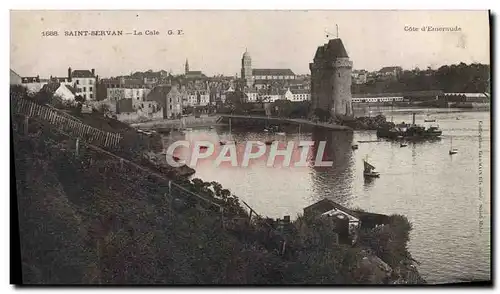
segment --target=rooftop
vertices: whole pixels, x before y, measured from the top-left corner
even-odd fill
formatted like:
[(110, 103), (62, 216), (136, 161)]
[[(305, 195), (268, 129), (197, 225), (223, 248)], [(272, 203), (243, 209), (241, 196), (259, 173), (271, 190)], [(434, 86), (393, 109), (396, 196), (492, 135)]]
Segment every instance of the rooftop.
[(350, 215), (357, 217), (359, 217), (357, 213), (329, 199), (325, 198), (305, 208), (304, 209), (304, 215), (308, 214), (313, 216), (320, 215), (326, 212), (330, 211), (334, 209), (340, 210)]
[(71, 75), (71, 77), (76, 78), (92, 78), (96, 76), (89, 70), (74, 70)]
[(317, 50), (315, 55), (314, 60), (334, 60), (338, 58), (347, 58), (349, 57), (341, 39), (337, 38), (339, 39), (332, 39), (326, 44), (322, 46), (319, 46)]
[(268, 76), (293, 75), (291, 76), (295, 75), (293, 71), (290, 69), (253, 69), (252, 71), (252, 75), (255, 76)]

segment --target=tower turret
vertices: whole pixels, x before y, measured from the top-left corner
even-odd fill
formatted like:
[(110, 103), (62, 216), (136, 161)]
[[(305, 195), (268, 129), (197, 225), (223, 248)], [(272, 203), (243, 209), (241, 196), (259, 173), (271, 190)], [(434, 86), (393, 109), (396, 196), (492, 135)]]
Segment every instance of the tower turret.
[(351, 86), (352, 82), (351, 78), (352, 64), (340, 38), (331, 39), (326, 45), (318, 47), (314, 59), (313, 63), (310, 63), (311, 77), (311, 97), (313, 109), (318, 108), (329, 111), (333, 117), (352, 116), (352, 103)]

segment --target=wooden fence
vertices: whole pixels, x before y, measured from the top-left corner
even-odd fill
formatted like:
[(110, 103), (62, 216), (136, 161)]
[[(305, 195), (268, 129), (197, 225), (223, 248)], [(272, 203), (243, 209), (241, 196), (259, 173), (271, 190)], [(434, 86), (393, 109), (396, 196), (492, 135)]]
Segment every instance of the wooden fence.
[(40, 119), (49, 123), (61, 131), (73, 137), (79, 138), (87, 143), (105, 148), (112, 149), (119, 147), (122, 138), (121, 134), (106, 132), (83, 123), (77, 119), (69, 115), (64, 115), (53, 109), (37, 104), (25, 99), (17, 99), (12, 102), (12, 109), (14, 113), (25, 115), (29, 120), (29, 117)]

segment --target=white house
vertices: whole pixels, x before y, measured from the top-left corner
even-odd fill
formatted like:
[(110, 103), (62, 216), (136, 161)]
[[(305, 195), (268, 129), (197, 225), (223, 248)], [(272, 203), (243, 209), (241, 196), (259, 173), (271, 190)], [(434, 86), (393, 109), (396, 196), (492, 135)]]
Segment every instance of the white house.
[(294, 96), (292, 92), (291, 92), (289, 88), (287, 90), (283, 91), (282, 92), (282, 97), (283, 95), (282, 99), (288, 100), (290, 101), (294, 101)]
[(208, 92), (204, 92), (200, 94), (200, 98), (199, 105), (201, 106), (205, 106), (209, 104), (210, 102), (210, 96)]
[(293, 95), (292, 101), (296, 102), (301, 101), (309, 101), (311, 96), (310, 91), (311, 90), (301, 89), (297, 89), (292, 91), (292, 95)]
[(60, 84), (60, 85), (54, 93), (54, 95), (59, 97), (64, 101), (74, 101), (75, 99), (75, 90), (70, 88), (64, 84)]
[(96, 96), (96, 82), (95, 69), (87, 70), (77, 70), (71, 71), (71, 68), (68, 69), (69, 77), (70, 81), (74, 84), (80, 94), (87, 100), (94, 100)]
[(258, 94), (256, 91), (246, 91), (245, 93), (247, 102), (257, 102)]
[(352, 98), (352, 102), (355, 103), (369, 103), (388, 102), (400, 102), (404, 100), (404, 98), (402, 97), (364, 97), (360, 98)]

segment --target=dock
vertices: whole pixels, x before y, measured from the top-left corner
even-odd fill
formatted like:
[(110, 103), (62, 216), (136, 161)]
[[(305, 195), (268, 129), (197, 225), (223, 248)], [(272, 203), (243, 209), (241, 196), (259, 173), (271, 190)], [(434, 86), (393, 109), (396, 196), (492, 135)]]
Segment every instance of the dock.
[(239, 119), (262, 120), (266, 120), (270, 122), (279, 123), (284, 123), (302, 125), (306, 125), (323, 128), (338, 131), (352, 131), (352, 128), (345, 126), (340, 125), (321, 122), (314, 122), (309, 120), (303, 119), (294, 119), (274, 117), (266, 116), (244, 115), (225, 114), (221, 114), (220, 117), (223, 118)]

